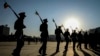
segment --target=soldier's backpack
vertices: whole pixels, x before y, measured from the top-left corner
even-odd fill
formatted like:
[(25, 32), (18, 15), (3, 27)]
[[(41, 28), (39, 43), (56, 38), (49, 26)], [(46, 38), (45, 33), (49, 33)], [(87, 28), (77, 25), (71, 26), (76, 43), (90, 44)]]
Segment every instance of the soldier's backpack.
[(19, 28), (18, 25), (19, 24), (18, 21), (19, 20), (17, 20), (14, 25), (14, 29), (17, 30)]
[(39, 31), (40, 30), (42, 33), (43, 29), (43, 23), (42, 25), (41, 23)]

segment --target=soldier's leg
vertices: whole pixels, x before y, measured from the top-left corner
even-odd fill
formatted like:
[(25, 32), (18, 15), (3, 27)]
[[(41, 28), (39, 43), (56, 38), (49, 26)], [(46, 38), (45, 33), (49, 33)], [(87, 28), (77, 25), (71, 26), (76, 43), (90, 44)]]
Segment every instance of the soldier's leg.
[(41, 54), (43, 47), (43, 43), (42, 41), (42, 46), (40, 47), (39, 52)]
[(18, 48), (18, 52), (20, 55), (21, 50), (24, 45), (24, 41), (23, 40), (19, 40), (18, 45), (19, 43)]
[(68, 50), (68, 46), (69, 42), (67, 40), (66, 43), (64, 52), (66, 52)]
[(48, 41), (44, 41), (43, 44), (43, 55), (46, 55), (46, 50), (47, 46), (46, 48), (47, 42)]
[[(17, 55), (18, 53), (18, 48), (19, 44), (18, 41), (19, 43), (18, 39), (17, 40), (17, 41), (16, 47), (13, 52), (12, 55)], [(19, 31), (16, 31), (15, 34), (15, 38), (17, 38), (21, 37), (20, 36)]]
[(75, 50), (75, 46), (76, 42), (74, 40), (73, 42), (73, 50)]
[(57, 45), (56, 52), (59, 52), (59, 49), (60, 41), (57, 41)]

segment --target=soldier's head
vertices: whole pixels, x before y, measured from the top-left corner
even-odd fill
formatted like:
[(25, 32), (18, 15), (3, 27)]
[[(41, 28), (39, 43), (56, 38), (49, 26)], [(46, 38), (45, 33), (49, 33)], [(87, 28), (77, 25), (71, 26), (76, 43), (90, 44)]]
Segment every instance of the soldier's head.
[(19, 16), (22, 18), (26, 17), (25, 12), (21, 12), (20, 14), (19, 12)]
[(76, 30), (72, 30), (72, 32), (76, 32)]
[(47, 23), (48, 22), (47, 18), (42, 21), (45, 23)]
[(69, 31), (68, 27), (66, 30), (67, 31)]
[(58, 26), (59, 29), (61, 29), (61, 26)]

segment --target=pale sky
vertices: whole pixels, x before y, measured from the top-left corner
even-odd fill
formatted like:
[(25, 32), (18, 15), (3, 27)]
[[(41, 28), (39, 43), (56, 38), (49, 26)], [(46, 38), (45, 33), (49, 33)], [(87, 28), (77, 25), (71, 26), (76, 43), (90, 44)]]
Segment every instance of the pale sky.
[(4, 9), (3, 5), (4, 3), (4, 1), (7, 1), (10, 6), (15, 10), (17, 14), (21, 12), (25, 12), (27, 17), (25, 18), (24, 23), (25, 24), (27, 28), (25, 29), (24, 30), (24, 34), (31, 36), (40, 36), (39, 25), (40, 27), (41, 22), (38, 16), (36, 15), (35, 14), (36, 9), (38, 11), (40, 15), (43, 19), (46, 18), (48, 19), (48, 28), (49, 34), (54, 34), (55, 26), (53, 22), (52, 21), (53, 17), (54, 18), (57, 24), (58, 25), (62, 25), (63, 23), (66, 28), (65, 24), (66, 26), (65, 22), (72, 17), (75, 18), (76, 21), (77, 19), (80, 25), (80, 27), (79, 25), (80, 29), (87, 30), (93, 28), (99, 27), (100, 25), (100, 0), (4, 0), (0, 0), (0, 25), (3, 25), (8, 24), (8, 27), (10, 27), (10, 34), (11, 32), (13, 33), (15, 32), (14, 27), (14, 22), (15, 22), (17, 18), (16, 17), (13, 13), (9, 8)]

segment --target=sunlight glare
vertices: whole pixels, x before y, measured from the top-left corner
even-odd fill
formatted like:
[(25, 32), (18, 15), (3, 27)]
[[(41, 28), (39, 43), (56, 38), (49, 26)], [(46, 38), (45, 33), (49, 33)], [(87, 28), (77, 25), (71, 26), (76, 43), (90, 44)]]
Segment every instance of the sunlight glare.
[(75, 30), (77, 27), (79, 30), (79, 24), (80, 24), (78, 20), (76, 18), (72, 17), (73, 18), (69, 18), (65, 21), (64, 25), (66, 29), (67, 28), (70, 30)]

